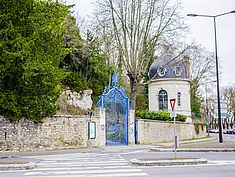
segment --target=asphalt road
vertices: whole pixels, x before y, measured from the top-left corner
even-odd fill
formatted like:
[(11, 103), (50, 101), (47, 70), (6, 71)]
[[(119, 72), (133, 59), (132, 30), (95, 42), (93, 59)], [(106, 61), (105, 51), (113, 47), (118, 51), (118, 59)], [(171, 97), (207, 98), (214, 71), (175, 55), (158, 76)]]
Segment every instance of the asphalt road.
[[(211, 152), (199, 153), (201, 152), (195, 153), (186, 152), (184, 153), (177, 153), (177, 158), (206, 158), (209, 162), (206, 164), (191, 166), (181, 166), (159, 167), (144, 167), (143, 169), (145, 173), (149, 174), (149, 176), (155, 177), (159, 176), (160, 177), (171, 177), (175, 176), (180, 177), (215, 177), (235, 177), (235, 153), (229, 152), (222, 153), (220, 152)], [(175, 153), (163, 152), (140, 152), (136, 155), (133, 151), (132, 154), (126, 154), (125, 157), (127, 160), (135, 158), (169, 158), (174, 157)]]
[[(207, 164), (191, 166), (174, 166), (156, 167), (134, 166), (129, 164), (130, 159), (153, 158), (170, 158), (176, 155), (172, 152), (153, 152), (149, 151), (149, 147), (144, 146), (139, 148), (119, 149), (112, 148), (100, 151), (81, 152), (71, 151), (60, 153), (35, 154), (28, 156), (21, 156), (23, 157), (37, 162), (37, 167), (31, 170), (4, 171), (0, 171), (0, 177), (89, 177), (94, 176), (99, 177), (116, 177), (121, 176), (125, 177), (132, 176), (167, 177), (235, 177), (235, 152), (209, 152), (201, 153), (203, 152), (193, 153), (188, 152), (182, 153), (177, 153), (177, 157), (182, 158), (205, 158), (209, 161)], [(224, 135), (224, 141), (235, 141), (235, 135)]]
[[(234, 143), (235, 139), (235, 134), (223, 134), (222, 136), (224, 141), (233, 141)], [(217, 137), (218, 139), (219, 134), (217, 133), (210, 133), (210, 136)], [(217, 140), (212, 140), (215, 141), (219, 141)]]

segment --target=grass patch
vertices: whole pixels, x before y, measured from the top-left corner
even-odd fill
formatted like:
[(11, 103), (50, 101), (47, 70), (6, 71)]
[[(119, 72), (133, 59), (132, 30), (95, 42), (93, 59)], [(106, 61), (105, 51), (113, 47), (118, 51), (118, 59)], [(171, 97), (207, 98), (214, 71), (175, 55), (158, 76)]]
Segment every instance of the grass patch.
[(187, 139), (181, 140), (181, 142), (184, 141), (197, 140), (201, 140), (206, 139), (211, 137), (209, 136), (204, 136), (206, 137), (197, 138)]

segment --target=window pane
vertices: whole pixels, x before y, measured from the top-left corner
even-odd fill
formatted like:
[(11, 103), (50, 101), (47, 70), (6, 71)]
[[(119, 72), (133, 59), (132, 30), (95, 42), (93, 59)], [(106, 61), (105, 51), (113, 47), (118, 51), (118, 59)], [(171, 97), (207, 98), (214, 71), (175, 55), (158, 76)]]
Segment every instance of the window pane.
[(159, 93), (159, 97), (158, 95), (159, 101), (159, 110), (166, 111), (168, 110), (168, 99), (167, 92), (165, 90), (161, 90)]
[(181, 94), (182, 93), (178, 92), (178, 96), (177, 103), (178, 101), (178, 106), (181, 106)]

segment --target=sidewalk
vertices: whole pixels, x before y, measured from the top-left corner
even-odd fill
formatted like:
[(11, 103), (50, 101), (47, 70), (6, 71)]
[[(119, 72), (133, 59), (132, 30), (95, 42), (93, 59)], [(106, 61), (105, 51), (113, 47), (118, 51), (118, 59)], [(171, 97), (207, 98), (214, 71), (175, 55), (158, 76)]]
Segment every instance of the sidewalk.
[(30, 161), (30, 159), (19, 158), (15, 156), (9, 156), (1, 155), (0, 153), (0, 170), (20, 170), (31, 169), (35, 167), (35, 163)]
[[(180, 147), (195, 144), (193, 145), (197, 145), (199, 143), (204, 143), (209, 142), (216, 141), (217, 137), (210, 137), (206, 138), (200, 139), (191, 140), (187, 140), (179, 141)], [(160, 146), (164, 148), (174, 147), (174, 142), (167, 142), (165, 143), (157, 143), (157, 146)]]
[[(177, 149), (178, 152), (235, 152), (235, 141), (225, 141), (222, 143), (220, 143), (218, 142), (216, 137), (212, 137), (210, 138), (201, 140), (189, 141), (182, 141)], [(164, 145), (163, 143), (161, 148), (157, 147), (151, 148), (151, 151), (165, 152), (169, 152), (174, 151), (174, 144), (172, 143), (165, 143)]]

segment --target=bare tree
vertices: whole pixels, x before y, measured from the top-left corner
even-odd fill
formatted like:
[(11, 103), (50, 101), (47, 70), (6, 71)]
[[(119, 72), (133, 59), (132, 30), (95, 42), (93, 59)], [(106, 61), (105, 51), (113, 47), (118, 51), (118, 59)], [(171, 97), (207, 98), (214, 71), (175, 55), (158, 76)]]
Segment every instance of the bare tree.
[(203, 84), (203, 86), (206, 80), (207, 86), (207, 87), (216, 79), (215, 74), (215, 55), (199, 45), (192, 45), (186, 52), (189, 57), (190, 61), (190, 79), (192, 83), (193, 81), (194, 87), (198, 87)]
[(191, 90), (190, 88), (191, 100), (191, 108), (192, 112), (196, 113), (200, 113), (202, 100), (199, 86), (204, 86), (200, 89), (203, 90), (206, 95), (210, 92), (211, 94), (211, 87), (215, 85), (214, 80), (216, 79), (215, 76), (215, 58), (214, 54), (210, 52), (201, 46), (199, 45), (193, 44), (195, 45), (191, 45), (191, 46), (186, 52), (190, 60), (190, 77), (191, 83), (190, 81)]
[(186, 28), (183, 19), (180, 15), (180, 4), (178, 1), (166, 0), (105, 0), (97, 2), (96, 15), (99, 28), (96, 29), (105, 29), (102, 36), (107, 38), (109, 35), (108, 42), (112, 44), (106, 45), (107, 46), (115, 48), (114, 52), (121, 60), (127, 74), (130, 80), (130, 84), (132, 105), (135, 110), (135, 107), (138, 85), (149, 67), (149, 63), (155, 54), (159, 45), (177, 39), (178, 40)]
[(235, 87), (233, 84), (232, 86), (228, 86), (224, 88), (223, 87), (222, 94), (228, 102), (228, 113), (233, 116), (233, 120), (230, 121), (234, 123), (235, 121)]

